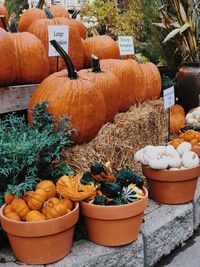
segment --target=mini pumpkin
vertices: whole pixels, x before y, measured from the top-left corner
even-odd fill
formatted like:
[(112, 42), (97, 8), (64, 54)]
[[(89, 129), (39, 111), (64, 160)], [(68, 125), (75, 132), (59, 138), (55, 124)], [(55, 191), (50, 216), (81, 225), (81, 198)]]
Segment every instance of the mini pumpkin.
[(64, 205), (66, 209), (71, 210), (72, 210), (74, 205), (73, 206), (73, 201), (71, 201), (71, 200), (67, 198), (62, 198), (64, 199), (60, 199), (60, 203)]
[(36, 189), (32, 197), (29, 199), (28, 204), (29, 207), (34, 210), (38, 210), (42, 207), (44, 203), (47, 199), (47, 192), (43, 189), (39, 188), (37, 189)]
[(47, 199), (51, 198), (56, 196), (56, 187), (52, 181), (48, 180), (44, 180), (37, 184), (36, 189), (44, 189), (46, 191), (47, 195)]
[(21, 198), (15, 198), (12, 202), (11, 204), (12, 210), (18, 214), (22, 220), (25, 220), (26, 218), (27, 213), (31, 210), (29, 208), (25, 201)]
[(9, 204), (10, 205), (6, 205), (3, 211), (4, 215), (7, 216), (5, 215), (13, 211), (11, 205)]
[(51, 219), (59, 217), (64, 215), (70, 212), (70, 210), (65, 207), (67, 206), (60, 202), (60, 200), (56, 198), (51, 198), (44, 204), (43, 211), (42, 209), (43, 214), (48, 218), (46, 219)]
[(27, 191), (23, 197), (22, 197), (24, 201), (25, 199), (25, 201), (27, 204), (29, 200), (30, 200), (34, 193), (34, 191)]
[(14, 200), (14, 196), (9, 194), (5, 193), (4, 197), (4, 201), (7, 205), (10, 204), (12, 204), (10, 203)]
[(12, 211), (10, 212), (6, 214), (5, 213), (5, 217), (6, 217), (11, 220), (17, 221), (21, 221), (20, 216), (15, 212)]
[(34, 210), (30, 211), (28, 214), (27, 212), (26, 218), (26, 222), (33, 222), (42, 221), (46, 220), (46, 217), (43, 215), (45, 214), (43, 214), (37, 210)]

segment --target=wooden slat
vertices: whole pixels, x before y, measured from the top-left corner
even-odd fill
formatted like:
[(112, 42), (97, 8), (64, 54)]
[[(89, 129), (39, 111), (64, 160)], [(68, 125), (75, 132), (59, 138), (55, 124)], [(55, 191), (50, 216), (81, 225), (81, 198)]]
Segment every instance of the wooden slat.
[(28, 103), (32, 94), (32, 93), (38, 85), (36, 84), (33, 84), (29, 85), (21, 85), (5, 87), (0, 87), (0, 114), (7, 113), (5, 112), (17, 111), (27, 109)]

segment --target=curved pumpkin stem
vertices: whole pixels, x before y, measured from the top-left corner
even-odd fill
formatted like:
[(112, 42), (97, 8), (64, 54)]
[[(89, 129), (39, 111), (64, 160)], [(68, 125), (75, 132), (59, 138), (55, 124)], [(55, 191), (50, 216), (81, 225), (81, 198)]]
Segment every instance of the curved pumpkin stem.
[(72, 19), (76, 19), (78, 14), (80, 13), (80, 10), (75, 10), (72, 15), (71, 17)]
[(0, 18), (1, 21), (4, 28), (8, 33), (9, 31), (8, 26), (7, 25), (5, 16), (1, 15)]
[(16, 18), (12, 18), (10, 21), (10, 32), (15, 33), (19, 32), (18, 31), (18, 26)]
[(59, 44), (56, 40), (51, 40), (50, 42), (53, 46), (63, 59), (65, 63), (66, 67), (68, 71), (68, 77), (72, 80), (78, 79), (78, 76), (73, 64), (69, 56), (68, 55)]
[(100, 62), (99, 58), (94, 55), (92, 55), (92, 72), (97, 73), (101, 73), (102, 72), (100, 66)]
[(46, 15), (48, 19), (53, 19), (54, 17), (49, 8), (46, 7), (44, 10), (45, 14)]
[(43, 9), (44, 3), (46, 1), (42, 0), (39, 0), (36, 6), (36, 8), (41, 9)]

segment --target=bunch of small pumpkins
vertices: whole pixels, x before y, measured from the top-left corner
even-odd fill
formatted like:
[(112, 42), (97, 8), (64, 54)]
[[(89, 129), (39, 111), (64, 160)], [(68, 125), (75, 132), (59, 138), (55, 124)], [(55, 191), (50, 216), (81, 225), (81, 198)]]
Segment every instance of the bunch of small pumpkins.
[(11, 195), (5, 194), (5, 197), (4, 197), (6, 205), (3, 211), (4, 212), (4, 216), (12, 220), (18, 221), (31, 222), (42, 221), (56, 218), (64, 215), (68, 213), (72, 210), (74, 206), (73, 202), (69, 199), (58, 197), (56, 197), (56, 187), (52, 181), (48, 180), (40, 181), (36, 186), (35, 191), (27, 191), (25, 195), (19, 198), (15, 197)]
[(188, 130), (183, 133), (181, 133), (178, 137), (173, 139), (170, 143), (172, 145), (176, 148), (182, 143), (186, 141), (187, 142), (189, 142), (194, 148), (194, 146), (198, 146), (200, 143), (200, 132), (196, 131), (191, 129), (192, 130)]

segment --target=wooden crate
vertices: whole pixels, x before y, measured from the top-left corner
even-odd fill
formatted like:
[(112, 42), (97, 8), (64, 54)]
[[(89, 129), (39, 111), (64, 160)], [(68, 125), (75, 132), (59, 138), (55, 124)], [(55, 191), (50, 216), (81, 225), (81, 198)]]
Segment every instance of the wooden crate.
[(4, 87), (0, 87), (0, 114), (6, 113), (9, 112), (23, 110), (27, 109), (28, 105), (28, 103), (33, 92), (35, 90), (38, 85), (36, 84), (32, 84), (30, 85), (21, 85)]

